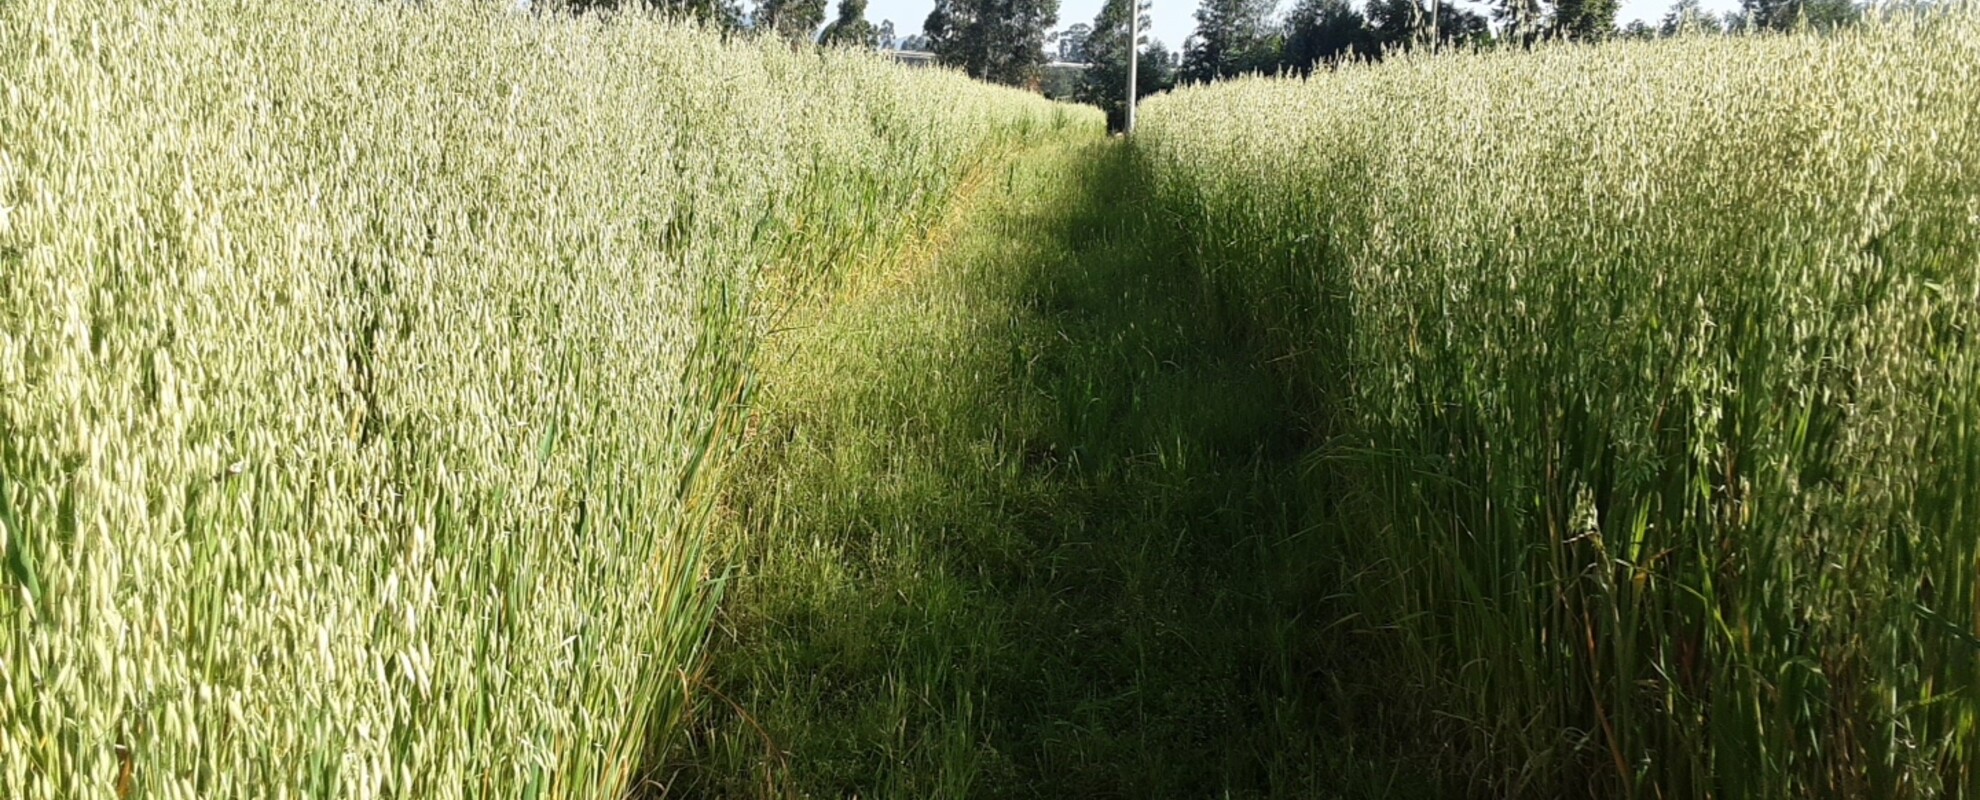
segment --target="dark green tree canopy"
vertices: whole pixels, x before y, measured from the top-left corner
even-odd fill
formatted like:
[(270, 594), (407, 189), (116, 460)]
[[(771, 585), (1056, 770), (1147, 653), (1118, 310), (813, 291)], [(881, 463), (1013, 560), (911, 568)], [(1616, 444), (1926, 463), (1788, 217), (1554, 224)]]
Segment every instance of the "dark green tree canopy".
[(1059, 60), (1074, 63), (1083, 63), (1087, 62), (1086, 42), (1091, 33), (1091, 26), (1084, 23), (1077, 23), (1067, 28), (1058, 35), (1057, 50)]
[(742, 11), (732, 0), (563, 0), (559, 2), (543, 2), (544, 7), (579, 13), (628, 9), (649, 9), (672, 15), (691, 18), (722, 27), (731, 29), (740, 27), (744, 18)]
[(1747, 26), (1754, 28), (1779, 31), (1790, 30), (1802, 25), (1817, 28), (1831, 28), (1855, 22), (1860, 16), (1860, 10), (1849, 0), (1742, 0), (1741, 6)]
[(823, 45), (835, 47), (876, 47), (877, 32), (873, 25), (865, 19), (867, 0), (840, 0), (837, 18), (825, 28), (820, 39)]
[(1498, 35), (1502, 40), (1518, 43), (1523, 46), (1531, 46), (1546, 35), (1549, 27), (1548, 9), (1544, 0), (1494, 0), (1491, 9), (1492, 18), (1500, 24)]
[(1143, 46), (1140, 57), (1138, 79), (1141, 88), (1140, 96), (1169, 90), (1175, 86), (1180, 59), (1179, 54), (1171, 50), (1158, 39), (1148, 39)]
[(1553, 30), (1560, 36), (1577, 41), (1594, 41), (1607, 38), (1615, 33), (1615, 19), (1619, 5), (1618, 0), (1556, 0)]
[(1056, 22), (1058, 0), (938, 0), (923, 26), (929, 47), (941, 64), (958, 68), (976, 79), (1012, 85), (1022, 85), (1030, 81), (1045, 60), (1044, 43), (1048, 29)]
[(762, 0), (756, 11), (754, 25), (758, 30), (771, 32), (795, 42), (811, 42), (825, 18), (827, 0)]
[[(1107, 113), (1110, 129), (1119, 130), (1125, 123), (1125, 96), (1128, 72), (1129, 0), (1108, 0), (1097, 15), (1085, 41), (1085, 52), (1089, 63), (1074, 97), (1081, 102), (1099, 107)], [(1136, 76), (1137, 97), (1167, 90), (1174, 82), (1174, 57), (1158, 42), (1151, 43), (1143, 32), (1141, 55)], [(1150, 27), (1147, 0), (1135, 0), (1141, 12), (1141, 27), (1144, 32)]]
[(1381, 48), (1405, 49), (1433, 42), (1440, 46), (1481, 44), (1490, 41), (1490, 29), (1484, 17), (1474, 12), (1456, 7), (1448, 2), (1436, 2), (1434, 10), (1413, 0), (1368, 0), (1367, 15), (1370, 31)]
[(1379, 55), (1379, 50), (1367, 27), (1365, 17), (1346, 0), (1298, 0), (1285, 21), (1285, 39), (1282, 62), (1288, 69), (1303, 74), (1309, 74), (1313, 68), (1352, 58), (1372, 58)]
[(1720, 33), (1723, 29), (1723, 24), (1718, 16), (1702, 8), (1699, 0), (1678, 0), (1662, 19), (1659, 28), (1660, 35), (1668, 37), (1688, 33)]
[(1193, 82), (1206, 82), (1249, 72), (1269, 71), (1277, 67), (1279, 41), (1271, 21), (1276, 5), (1275, 0), (1203, 0), (1195, 14), (1198, 25), (1195, 34), (1185, 43), (1180, 79)]

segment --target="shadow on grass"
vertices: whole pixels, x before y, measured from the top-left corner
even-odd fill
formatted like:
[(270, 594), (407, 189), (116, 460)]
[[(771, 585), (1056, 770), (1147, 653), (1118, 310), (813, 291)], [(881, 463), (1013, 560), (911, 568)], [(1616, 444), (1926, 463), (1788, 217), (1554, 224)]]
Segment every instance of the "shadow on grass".
[(655, 778), (670, 796), (947, 797), (1302, 797), (1396, 792), (1394, 769), (1357, 752), (1336, 673), (1344, 657), (1329, 628), (1328, 596), (1337, 579), (1325, 536), (1302, 530), (1317, 501), (1298, 467), (1315, 434), (1252, 335), (1246, 310), (1218, 300), (1196, 280), (1170, 229), (1144, 212), (1131, 152), (1117, 143), (1083, 141), (1039, 148), (1000, 171), (949, 247), (932, 262), (840, 298), (768, 350), (764, 393), (730, 498), (725, 542), (739, 570), (717, 628), (705, 700), (687, 743)]

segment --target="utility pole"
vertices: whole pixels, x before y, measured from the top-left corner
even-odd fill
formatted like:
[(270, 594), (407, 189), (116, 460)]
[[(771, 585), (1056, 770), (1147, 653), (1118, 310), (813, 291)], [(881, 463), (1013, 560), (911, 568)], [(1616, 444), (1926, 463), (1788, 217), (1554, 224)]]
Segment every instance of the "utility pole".
[(1142, 0), (1127, 0), (1130, 14), (1129, 59), (1127, 75), (1126, 117), (1123, 133), (1131, 135), (1135, 127), (1138, 80), (1138, 49), (1140, 8)]

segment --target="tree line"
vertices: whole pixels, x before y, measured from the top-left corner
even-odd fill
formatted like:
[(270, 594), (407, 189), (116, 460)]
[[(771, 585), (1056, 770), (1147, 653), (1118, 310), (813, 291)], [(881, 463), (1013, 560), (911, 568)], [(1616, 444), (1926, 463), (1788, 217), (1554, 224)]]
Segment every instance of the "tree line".
[(836, 15), (827, 23), (828, 0), (762, 0), (747, 10), (738, 0), (549, 0), (532, 3), (533, 8), (577, 13), (606, 12), (635, 8), (655, 11), (689, 19), (731, 31), (754, 31), (786, 38), (796, 43), (810, 43), (824, 46), (890, 48), (896, 44), (895, 26), (890, 19), (876, 25), (866, 19), (868, 0), (839, 0)]
[[(1281, 17), (1278, 0), (1199, 0), (1195, 30), (1178, 53), (1144, 34), (1139, 42), (1138, 96), (1164, 91), (1179, 83), (1208, 82), (1251, 73), (1306, 74), (1348, 60), (1379, 60), (1387, 54), (1419, 47), (1528, 47), (1545, 40), (1590, 41), (1619, 37), (1650, 38), (1688, 33), (1724, 34), (1850, 24), (1864, 12), (1850, 0), (1742, 0), (1739, 9), (1720, 16), (1704, 9), (1698, 0), (1678, 0), (1657, 25), (1639, 21), (1617, 27), (1618, 0), (1491, 0), (1484, 13), (1439, 0), (1298, 0)], [(897, 41), (891, 20), (876, 26), (865, 19), (867, 0), (840, 0), (835, 19), (826, 23), (827, 0), (761, 0), (747, 13), (737, 0), (561, 0), (559, 7), (579, 12), (641, 5), (727, 28), (771, 33), (803, 44), (928, 50), (938, 62), (985, 81), (1044, 89), (1049, 94), (1102, 107), (1117, 128), (1124, 114), (1131, 2), (1148, 30), (1148, 0), (1107, 0), (1093, 21), (1054, 32), (1060, 0), (936, 0), (920, 35)], [(1047, 64), (1054, 59), (1079, 65), (1076, 76), (1062, 74), (1041, 86)]]
[(1735, 33), (1760, 30), (1786, 30), (1802, 25), (1828, 27), (1855, 21), (1861, 12), (1848, 0), (1743, 0), (1740, 9), (1720, 17), (1704, 9), (1698, 0), (1677, 0), (1658, 25), (1636, 20), (1621, 28), (1615, 24), (1620, 0), (1494, 0), (1484, 14), (1446, 2), (1419, 3), (1415, 0), (1368, 0), (1360, 10), (1345, 0), (1297, 0), (1283, 19), (1273, 20), (1272, 0), (1205, 0), (1197, 15), (1199, 27), (1185, 51), (1179, 79), (1202, 82), (1253, 72), (1289, 72), (1303, 74), (1341, 60), (1378, 60), (1386, 53), (1423, 46), (1530, 46), (1542, 40), (1594, 41), (1616, 37), (1651, 38), (1686, 33)]

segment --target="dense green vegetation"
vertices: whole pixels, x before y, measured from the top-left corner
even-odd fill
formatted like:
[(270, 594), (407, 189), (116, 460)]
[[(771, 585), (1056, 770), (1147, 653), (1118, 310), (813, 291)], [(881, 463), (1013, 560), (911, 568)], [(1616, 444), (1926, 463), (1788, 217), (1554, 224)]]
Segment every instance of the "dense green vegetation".
[(1974, 590), (1980, 547), (1980, 348), (1980, 89), (1954, 77), (1980, 71), (1980, 21), (1959, 12), (1835, 32), (1401, 59), (1305, 81), (1251, 80), (1179, 91), (1150, 103), (1134, 148), (1193, 264), (1225, 304), (1254, 316), (1319, 436), (1303, 474), (1328, 502), (1310, 510), (1316, 530), (1339, 530), (1337, 636), (1363, 668), (1334, 678), (1389, 690), (1375, 719), (1417, 739), (1451, 792), (1543, 796), (1959, 796), (1975, 790), (1980, 715), (1980, 611)]
[[(1980, 788), (1980, 349), (1980, 19), (1965, 10), (1827, 31), (1431, 55), (1184, 89), (1149, 102), (1133, 139), (1102, 140), (1101, 114), (859, 55), (732, 35), (735, 3), (681, 0), (715, 28), (647, 18), (504, 13), (466, 2), (270, 5), (242, 0), (0, 2), (0, 797), (1481, 797), (1964, 796)], [(769, 29), (803, 40), (826, 4), (798, 1), (757, 10)], [(1109, 5), (1082, 46), (1114, 59), (1125, 49), (1126, 1)], [(1031, 55), (989, 49), (984, 69), (1017, 74)], [(1235, 63), (1269, 42), (1237, 35), (1215, 45)], [(944, 13), (963, 31), (989, 6), (957, 0)], [(1316, 3), (1314, 25), (1363, 25)], [(1214, 17), (1250, 20), (1259, 4), (1233, 1)], [(869, 36), (849, 1), (840, 39)]]
[(1254, 80), (1186, 90), (1149, 104), (1144, 130), (1127, 145), (1042, 147), (1002, 174), (931, 260), (849, 267), (847, 287), (804, 308), (777, 354), (724, 524), (741, 568), (723, 615), (709, 678), (725, 701), (707, 708), (671, 776), (692, 794), (778, 796), (1960, 796), (1972, 790), (1980, 655), (1972, 436), (1980, 401), (1972, 334), (1980, 288), (1980, 92), (1946, 77), (1980, 67), (1980, 24), (1955, 15), (1836, 32), (1399, 59), (1304, 80)]
[(1013, 139), (1098, 117), (941, 73), (907, 73), (876, 59), (794, 52), (631, 16), (605, 22), (506, 15), (461, 4), (35, 1), (0, 4), (0, 558), (0, 795), (10, 798), (347, 796), (622, 797), (672, 733), (690, 693), (711, 606), (702, 528), (760, 327), (750, 289), (773, 266), (788, 283), (875, 252), (938, 209), (958, 178)]

